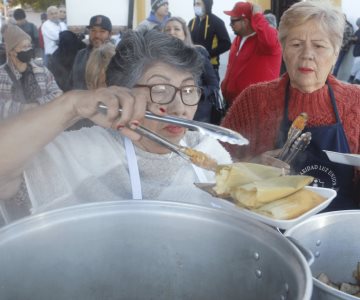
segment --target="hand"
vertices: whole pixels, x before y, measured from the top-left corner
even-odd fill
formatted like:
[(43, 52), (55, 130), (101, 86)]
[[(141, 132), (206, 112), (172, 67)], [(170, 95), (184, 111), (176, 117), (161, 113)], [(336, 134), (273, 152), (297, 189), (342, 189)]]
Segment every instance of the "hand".
[(261, 6), (258, 5), (254, 3), (252, 5), (252, 14), (254, 15), (258, 13), (262, 13), (262, 10)]
[[(86, 118), (103, 127), (108, 128), (112, 128), (116, 130), (120, 130), (122, 133), (130, 138), (135, 140), (141, 137), (129, 128), (135, 129), (144, 117), (146, 109), (146, 98), (140, 95), (135, 96), (131, 91), (132, 90), (122, 87), (113, 86), (106, 88), (101, 88), (94, 91), (74, 91), (64, 94), (68, 101), (71, 101), (73, 106), (73, 112), (75, 116), (75, 120)], [(106, 111), (98, 109), (98, 104), (104, 104), (108, 107)], [(118, 112), (121, 107), (122, 113)]]

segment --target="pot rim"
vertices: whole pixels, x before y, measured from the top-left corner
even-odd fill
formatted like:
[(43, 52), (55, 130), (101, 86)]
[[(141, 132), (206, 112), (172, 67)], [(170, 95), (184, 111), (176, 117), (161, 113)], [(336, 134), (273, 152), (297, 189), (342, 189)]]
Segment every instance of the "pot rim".
[(313, 287), (312, 274), (309, 265), (301, 251), (290, 241), (274, 228), (253, 219), (240, 213), (235, 209), (221, 209), (182, 202), (165, 201), (155, 200), (123, 200), (119, 201), (107, 201), (82, 204), (56, 209), (30, 216), (10, 224), (0, 229), (0, 248), (2, 244), (17, 238), (21, 238), (21, 236), (39, 229), (44, 230), (52, 226), (74, 220), (85, 219), (101, 215), (104, 216), (118, 214), (120, 210), (123, 213), (130, 212), (134, 212), (134, 207), (136, 207), (136, 212), (141, 212), (163, 208), (180, 214), (193, 213), (191, 214), (204, 213), (205, 217), (217, 216), (219, 221), (225, 220), (230, 224), (239, 223), (240, 225), (245, 223), (249, 226), (253, 226), (264, 232), (264, 235), (268, 234), (272, 235), (275, 239), (280, 240), (294, 251), (292, 254), (296, 258), (304, 273), (304, 282), (305, 290), (303, 290), (303, 299), (310, 299), (312, 294)]
[[(310, 224), (315, 223), (319, 226), (325, 227), (328, 224), (325, 222), (321, 222), (321, 220), (334, 218), (344, 216), (349, 216), (353, 215), (357, 216), (360, 215), (360, 210), (341, 210), (339, 211), (334, 211), (322, 213), (312, 216), (309, 218), (285, 231), (284, 235), (287, 236), (292, 237), (294, 233), (299, 230), (304, 226), (306, 226)], [(312, 276), (314, 285), (318, 288), (334, 296), (339, 297), (342, 299), (347, 299), (352, 300), (359, 299), (359, 298), (343, 292), (332, 287), (318, 280), (315, 276), (311, 275)], [(298, 242), (301, 243), (301, 241)]]

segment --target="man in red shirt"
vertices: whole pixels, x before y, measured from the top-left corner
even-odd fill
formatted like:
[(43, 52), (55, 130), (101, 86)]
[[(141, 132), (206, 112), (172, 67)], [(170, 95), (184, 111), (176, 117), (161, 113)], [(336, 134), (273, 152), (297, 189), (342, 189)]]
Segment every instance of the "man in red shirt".
[(222, 93), (229, 106), (245, 88), (254, 83), (272, 80), (280, 76), (280, 72), (282, 51), (278, 38), (277, 30), (270, 26), (263, 14), (261, 9), (258, 5), (247, 2), (237, 2), (231, 11), (224, 11), (224, 13), (230, 16), (230, 24), (236, 36), (231, 46), (227, 68), (225, 77), (221, 84)]

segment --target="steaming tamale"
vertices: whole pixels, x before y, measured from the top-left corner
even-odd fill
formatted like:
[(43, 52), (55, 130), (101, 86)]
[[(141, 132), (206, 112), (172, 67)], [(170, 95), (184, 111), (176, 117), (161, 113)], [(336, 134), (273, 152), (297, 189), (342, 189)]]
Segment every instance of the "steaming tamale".
[(230, 194), (231, 189), (249, 183), (283, 175), (283, 170), (279, 168), (257, 164), (251, 163), (235, 163), (233, 164), (223, 165), (219, 165), (216, 171), (216, 185), (214, 189), (218, 195)]

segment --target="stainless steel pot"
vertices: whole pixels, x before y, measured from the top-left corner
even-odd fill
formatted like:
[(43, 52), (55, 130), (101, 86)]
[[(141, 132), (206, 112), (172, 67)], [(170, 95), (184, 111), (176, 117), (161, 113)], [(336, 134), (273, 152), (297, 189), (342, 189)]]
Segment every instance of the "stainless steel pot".
[(332, 282), (356, 282), (352, 275), (360, 259), (360, 211), (338, 211), (320, 214), (312, 217), (285, 232), (285, 236), (290, 236), (294, 238), (307, 249), (311, 250), (315, 257), (315, 261), (311, 266), (314, 284), (313, 299), (320, 300), (351, 299), (360, 299), (358, 298), (341, 292), (324, 284), (315, 278), (322, 272), (326, 273)]
[(144, 200), (97, 203), (67, 208), (31, 217), (0, 230), (0, 299), (128, 299), (204, 299), (209, 300), (254, 299), (310, 299), (312, 290), (311, 271), (300, 251), (282, 235), (270, 227), (230, 212), (187, 204)]

